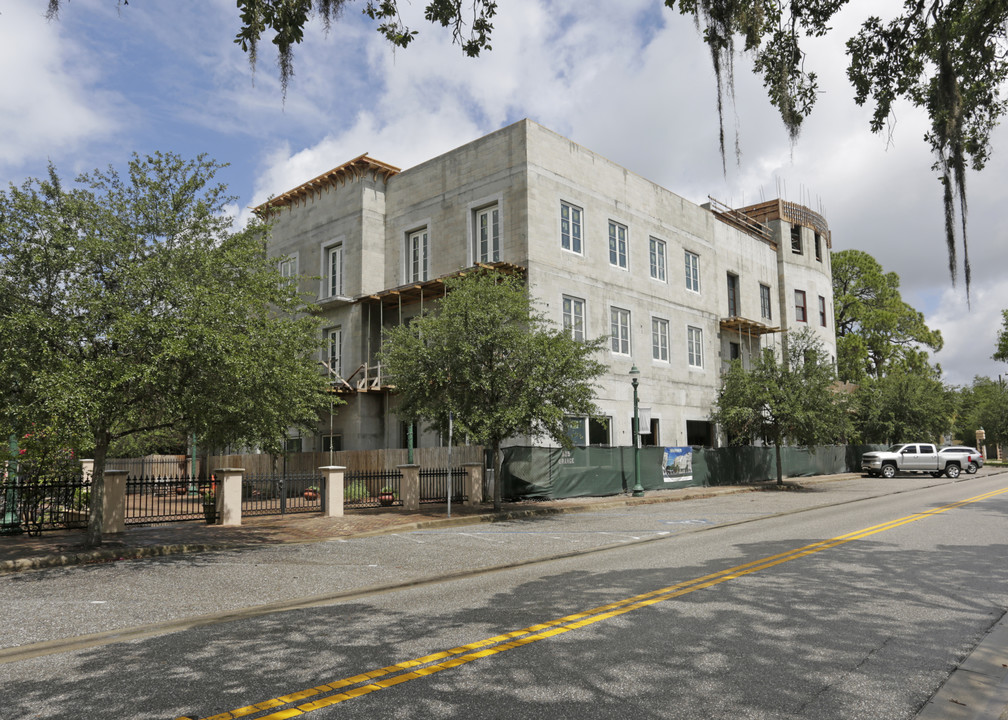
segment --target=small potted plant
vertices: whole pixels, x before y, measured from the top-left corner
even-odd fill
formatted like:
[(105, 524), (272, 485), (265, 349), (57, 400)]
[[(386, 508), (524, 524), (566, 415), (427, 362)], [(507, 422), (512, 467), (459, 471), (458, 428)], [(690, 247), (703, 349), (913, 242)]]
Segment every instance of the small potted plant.
[(216, 502), (215, 493), (211, 490), (206, 490), (201, 493), (204, 515), (206, 524), (215, 524), (216, 520)]
[(378, 496), (380, 505), (385, 506), (390, 506), (396, 501), (396, 493), (394, 488), (387, 486), (380, 488)]
[(306, 500), (313, 501), (318, 499), (319, 495), (319, 488), (316, 486), (310, 486), (304, 491), (303, 496)]

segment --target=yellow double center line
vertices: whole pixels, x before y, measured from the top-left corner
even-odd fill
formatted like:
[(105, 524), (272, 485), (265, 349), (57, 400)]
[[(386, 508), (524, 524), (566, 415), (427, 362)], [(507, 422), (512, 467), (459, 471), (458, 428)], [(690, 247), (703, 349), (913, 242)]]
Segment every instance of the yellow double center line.
[(740, 565), (718, 572), (621, 600), (543, 623), (363, 673), (205, 718), (202, 720), (234, 720), (313, 698), (308, 702), (260, 716), (257, 720), (283, 720), (349, 700), (545, 639), (747, 575), (957, 508), (1007, 493), (1008, 487), (930, 510), (894, 520)]

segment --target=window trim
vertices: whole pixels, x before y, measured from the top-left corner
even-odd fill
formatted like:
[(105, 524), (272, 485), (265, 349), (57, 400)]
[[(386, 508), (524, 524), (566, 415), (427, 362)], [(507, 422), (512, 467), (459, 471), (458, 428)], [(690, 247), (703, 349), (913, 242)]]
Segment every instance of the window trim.
[[(686, 286), (687, 291), (701, 294), (700, 272), (699, 267), (700, 255), (689, 250), (684, 249), (684, 259)], [(696, 262), (689, 263), (691, 257)], [(691, 287), (691, 284), (696, 284), (695, 288)]]
[[(630, 310), (614, 306), (610, 306), (610, 349), (613, 354), (624, 356), (632, 356), (632, 316)], [(613, 329), (618, 329), (620, 332), (619, 336), (612, 333)], [(621, 321), (617, 326), (617, 318), (621, 320), (625, 316), (625, 325)], [(625, 329), (625, 337), (622, 335)], [(625, 344), (626, 350), (622, 350)], [(617, 343), (619, 347), (614, 347)]]
[[(503, 193), (499, 193), (477, 199), (467, 205), (467, 252), (471, 265), (486, 262), (498, 262), (503, 256), (503, 248), (506, 231), (504, 220), (503, 203)], [(480, 258), (478, 238), (478, 218), (480, 213), (495, 206), (498, 214), (497, 235), (497, 259), (489, 258), (485, 260)]]
[[(422, 225), (405, 233), (405, 282), (423, 282), (429, 280), (431, 276), (430, 271), (431, 264), (430, 237), (429, 225)], [(418, 278), (414, 274), (413, 249), (413, 239), (423, 234), (423, 257)]]
[(759, 286), (760, 290), (761, 310), (761, 318), (772, 321), (772, 298), (770, 286), (760, 282)]
[(702, 370), (704, 366), (703, 329), (697, 326), (687, 325), (687, 364), (689, 368), (694, 369)]
[[(610, 266), (625, 271), (629, 271), (629, 230), (627, 225), (609, 217), (607, 234), (608, 244), (608, 253)], [(619, 229), (623, 229), (622, 250), (622, 254), (620, 251)], [(615, 253), (617, 262), (613, 263), (613, 255)], [(613, 233), (614, 228), (617, 231)], [(613, 245), (615, 242), (615, 250)]]
[[(649, 273), (651, 278), (659, 282), (667, 283), (668, 279), (667, 265), (668, 249), (668, 245), (666, 241), (654, 236), (649, 236)], [(660, 253), (656, 251), (660, 249)]]
[[(807, 310), (807, 302), (806, 291), (795, 289), (795, 317), (797, 322), (807, 323), (807, 319), (808, 315)], [(799, 295), (801, 301), (799, 304)]]
[[(341, 325), (333, 325), (323, 329), (323, 333), (324, 345), (322, 349), (323, 356), (323, 360), (329, 367), (336, 377), (343, 378), (342, 371), (342, 342), (343, 338)], [(338, 334), (336, 362), (333, 364), (333, 347), (332, 338), (334, 334)], [(335, 363), (336, 367), (332, 367)]]
[[(344, 235), (320, 244), (320, 258), (321, 274), (320, 287), (320, 300), (324, 300), (336, 298), (345, 297), (346, 289), (346, 245)], [(340, 253), (338, 293), (333, 293), (331, 277), (331, 253), (338, 248)]]
[[(278, 256), (278, 271), (283, 279), (294, 279), (298, 278), (299, 258), (297, 251), (286, 255)], [(284, 273), (285, 267), (290, 267), (292, 271), (288, 274)]]
[(651, 316), (651, 333), (652, 359), (659, 362), (666, 363), (670, 363), (670, 323), (668, 319), (657, 316)]
[[(575, 296), (564, 294), (561, 298), (561, 325), (565, 331), (569, 331), (573, 339), (583, 342), (586, 336), (586, 319), (587, 315), (586, 306), (586, 300)], [(581, 310), (580, 318), (581, 324), (580, 333), (580, 337), (577, 336), (575, 319), (576, 320), (577, 316), (574, 312), (575, 307), (579, 305)], [(568, 319), (567, 304), (569, 300), (571, 304), (570, 323), (568, 325)]]
[[(580, 256), (584, 256), (584, 247), (585, 243), (584, 232), (584, 208), (566, 200), (560, 199), (560, 206), (559, 227), (560, 245), (562, 250)], [(564, 246), (564, 232), (563, 227), (564, 219), (563, 215), (565, 207), (568, 211), (568, 216), (569, 229), (567, 233), (568, 239), (568, 246)], [(572, 215), (575, 210), (578, 214), (578, 220), (576, 224), (578, 228), (577, 242), (579, 246), (576, 250), (574, 247), (574, 236), (573, 229), (575, 225)]]

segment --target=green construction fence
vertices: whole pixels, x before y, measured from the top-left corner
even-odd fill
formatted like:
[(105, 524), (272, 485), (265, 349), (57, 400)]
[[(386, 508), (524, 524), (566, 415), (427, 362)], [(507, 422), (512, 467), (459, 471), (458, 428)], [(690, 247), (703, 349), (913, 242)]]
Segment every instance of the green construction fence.
[[(569, 450), (560, 448), (514, 446), (503, 449), (501, 487), (502, 497), (518, 499), (556, 499), (576, 497), (617, 495), (632, 490), (635, 484), (634, 449), (630, 447), (577, 447)], [(640, 482), (645, 491), (695, 486), (742, 485), (776, 479), (775, 447), (744, 446), (723, 448), (645, 447), (640, 449)], [(860, 471), (861, 456), (866, 452), (885, 447), (878, 445), (781, 447), (782, 470), (784, 477), (802, 477)]]

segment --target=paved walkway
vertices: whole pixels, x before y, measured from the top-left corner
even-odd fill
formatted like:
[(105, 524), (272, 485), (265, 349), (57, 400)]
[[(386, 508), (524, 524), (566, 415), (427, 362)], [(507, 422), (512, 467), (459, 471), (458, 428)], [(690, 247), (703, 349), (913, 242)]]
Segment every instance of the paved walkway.
[(316, 513), (293, 513), (280, 516), (243, 517), (241, 527), (227, 527), (191, 521), (144, 527), (129, 527), (123, 534), (106, 536), (101, 547), (94, 549), (84, 548), (84, 530), (49, 531), (34, 537), (24, 535), (0, 536), (0, 574), (40, 568), (148, 557), (235, 549), (270, 544), (317, 542), (333, 538), (408, 531), (414, 529), (490, 522), (549, 513), (580, 511), (639, 503), (667, 502), (753, 490), (749, 487), (694, 487), (647, 492), (643, 498), (634, 498), (628, 495), (503, 503), (501, 513), (493, 512), (492, 503), (473, 506), (452, 504), (450, 519), (445, 505), (426, 506), (414, 513), (392, 507), (350, 511), (342, 517), (326, 518)]
[[(360, 536), (504, 520), (550, 513), (587, 511), (643, 503), (671, 502), (754, 490), (755, 487), (699, 487), (647, 492), (642, 499), (626, 496), (504, 503), (501, 513), (494, 513), (491, 505), (470, 506), (453, 505), (450, 519), (444, 506), (433, 506), (414, 512), (385, 508), (353, 512), (340, 518), (325, 518), (312, 514), (244, 518), (241, 527), (210, 526), (194, 522), (131, 528), (121, 535), (107, 537), (99, 549), (85, 549), (83, 531), (47, 532), (38, 537), (0, 535), (0, 574), (42, 568), (166, 555), (229, 550), (270, 544), (315, 542), (338, 537)], [(1008, 614), (1004, 615), (917, 714), (917, 720), (1008, 720)], [(856, 478), (861, 475), (849, 474), (799, 479), (802, 485)]]

